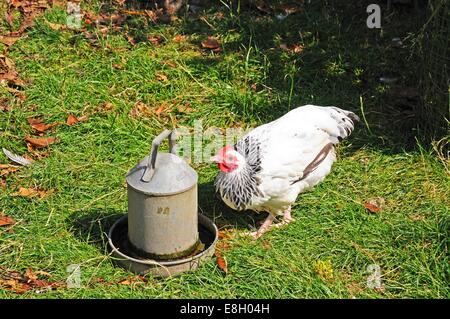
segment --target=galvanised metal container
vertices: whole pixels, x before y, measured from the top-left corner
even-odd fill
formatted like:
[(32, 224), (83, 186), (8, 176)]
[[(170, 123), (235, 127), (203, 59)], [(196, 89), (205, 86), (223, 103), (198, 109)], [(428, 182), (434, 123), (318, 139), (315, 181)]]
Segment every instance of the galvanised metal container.
[[(128, 194), (128, 238), (133, 249), (138, 255), (148, 258), (159, 260), (166, 260), (178, 258), (189, 255), (196, 249), (199, 243), (198, 222), (197, 185), (198, 178), (197, 173), (182, 159), (176, 155), (175, 134), (168, 130), (166, 130), (153, 140), (151, 154), (130, 170), (126, 177)], [(158, 147), (165, 138), (169, 138), (170, 153), (158, 153)]]

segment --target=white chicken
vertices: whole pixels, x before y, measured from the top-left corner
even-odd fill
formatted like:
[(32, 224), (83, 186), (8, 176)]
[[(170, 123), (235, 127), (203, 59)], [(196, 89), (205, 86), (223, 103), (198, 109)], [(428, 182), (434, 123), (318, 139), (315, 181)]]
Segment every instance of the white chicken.
[[(210, 159), (217, 164), (220, 170), (215, 181), (216, 191), (227, 205), (236, 211), (251, 210), (258, 212), (269, 212), (268, 216), (259, 229), (255, 232), (250, 233), (255, 239), (259, 237), (270, 228), (285, 225), (293, 221), (291, 214), (291, 206), (296, 200), (298, 194), (320, 183), (330, 172), (332, 165), (336, 159), (334, 146), (350, 135), (359, 119), (354, 113), (335, 107), (326, 107), (311, 105), (305, 105), (292, 110), (276, 120), (253, 129), (239, 140), (234, 146), (226, 146)], [(279, 215), (283, 215), (283, 220), (275, 225), (274, 220)]]

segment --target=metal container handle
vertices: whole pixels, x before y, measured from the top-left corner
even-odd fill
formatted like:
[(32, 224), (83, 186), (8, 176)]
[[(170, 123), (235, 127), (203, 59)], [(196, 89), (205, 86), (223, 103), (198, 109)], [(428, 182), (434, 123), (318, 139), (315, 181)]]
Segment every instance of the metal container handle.
[(151, 153), (148, 159), (147, 166), (141, 178), (142, 182), (149, 182), (154, 174), (155, 169), (155, 165), (159, 146), (165, 138), (169, 138), (169, 149), (171, 154), (176, 154), (176, 140), (175, 131), (165, 130), (153, 140), (152, 145)]

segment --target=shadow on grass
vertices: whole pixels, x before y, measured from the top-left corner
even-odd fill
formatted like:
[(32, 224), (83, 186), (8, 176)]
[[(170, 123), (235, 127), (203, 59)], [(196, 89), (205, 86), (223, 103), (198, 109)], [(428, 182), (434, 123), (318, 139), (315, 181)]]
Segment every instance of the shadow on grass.
[(70, 226), (70, 230), (74, 235), (74, 236), (80, 240), (96, 247), (103, 253), (108, 250), (108, 233), (110, 228), (117, 220), (123, 216), (125, 212), (114, 210), (107, 210), (92, 209), (94, 210), (81, 211), (75, 212), (68, 217), (68, 221)]

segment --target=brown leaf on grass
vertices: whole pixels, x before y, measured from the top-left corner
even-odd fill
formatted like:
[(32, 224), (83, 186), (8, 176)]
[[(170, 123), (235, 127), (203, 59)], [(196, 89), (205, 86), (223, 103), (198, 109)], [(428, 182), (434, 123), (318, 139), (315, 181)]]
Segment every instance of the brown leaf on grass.
[(20, 37), (18, 36), (4, 36), (0, 35), (0, 43), (2, 43), (7, 46), (11, 46), (12, 45), (20, 39)]
[(89, 119), (88, 115), (83, 115), (79, 117), (74, 116), (76, 115), (70, 114), (69, 114), (65, 124), (70, 126), (80, 122), (83, 122)]
[(47, 124), (43, 123), (42, 119), (38, 118), (28, 118), (27, 120), (30, 125), (34, 130), (38, 132), (43, 133), (49, 129), (54, 127), (60, 124), (59, 122), (50, 124)]
[(20, 26), (19, 25), (19, 29), (8, 34), (7, 36), (11, 36), (15, 37), (16, 36), (20, 37), (26, 30), (27, 29), (34, 25), (34, 19), (36, 14), (34, 12), (28, 15), (25, 15)]
[(123, 6), (126, 2), (128, 0), (114, 0), (115, 3), (119, 6)]
[(43, 190), (31, 188), (28, 188), (20, 187), (18, 191), (10, 195), (15, 196), (31, 198), (36, 197), (42, 198), (41, 199), (46, 197), (49, 196), (55, 192), (54, 189), (47, 190)]
[(40, 148), (47, 147), (52, 144), (58, 142), (58, 139), (54, 137), (48, 137), (36, 138), (27, 136), (26, 138), (25, 136), (25, 140), (32, 145), (33, 148)]
[(132, 282), (128, 279), (125, 279), (118, 282), (118, 283), (122, 285), (130, 285), (131, 283)]
[(303, 8), (297, 4), (291, 3), (284, 3), (286, 4), (282, 4), (280, 7), (285, 14), (288, 15), (293, 14), (299, 12), (303, 10)]
[(12, 11), (10, 10), (8, 10), (5, 14), (5, 19), (11, 29), (12, 28), (14, 27), (14, 16)]
[(160, 45), (162, 41), (162, 37), (160, 36), (149, 35), (147, 38), (149, 42), (156, 46), (159, 46)]
[(6, 183), (6, 179), (3, 177), (1, 177), (0, 180), (0, 188), (5, 189), (6, 189), (7, 185)]
[(128, 42), (129, 43), (133, 46), (137, 45), (136, 44), (136, 43), (135, 39), (126, 32), (125, 32), (124, 36), (125, 36)]
[(19, 168), (20, 167), (8, 164), (0, 164), (0, 175), (1, 177), (5, 177), (10, 174), (17, 171)]
[(228, 269), (226, 259), (224, 259), (221, 255), (221, 254), (216, 253), (217, 260), (217, 264), (220, 269), (226, 274), (224, 275), (228, 274)]
[(27, 268), (23, 274), (17, 271), (10, 270), (0, 267), (0, 286), (6, 290), (16, 292), (14, 293), (21, 294), (27, 291), (32, 290), (39, 292), (50, 290), (64, 286), (64, 284), (60, 282), (50, 282), (46, 280), (38, 278), (41, 276), (50, 277), (52, 276), (49, 273), (44, 271), (39, 271), (33, 272), (32, 268)]
[(145, 13), (153, 23), (156, 23), (158, 20), (163, 14), (163, 10), (161, 7), (160, 9), (154, 10), (144, 10)]
[(5, 73), (11, 70), (13, 70), (15, 69), (15, 65), (13, 60), (12, 60), (8, 57), (2, 54), (0, 54), (0, 71), (1, 73)]
[(187, 36), (181, 35), (175, 35), (177, 36), (173, 37), (172, 41), (177, 42), (175, 43), (179, 43), (185, 41), (186, 37)]
[(364, 203), (364, 207), (370, 212), (372, 213), (376, 213), (380, 212), (383, 208), (385, 204), (385, 202), (384, 198), (380, 197), (376, 197), (367, 201)]
[(166, 76), (164, 73), (157, 73), (156, 76), (157, 80), (163, 82), (169, 81), (168, 80), (167, 74)]
[(6, 87), (6, 90), (12, 94), (16, 97), (22, 102), (26, 100), (26, 95), (21, 91), (14, 88)]
[(5, 81), (8, 83), (18, 86), (24, 86), (25, 84), (25, 82), (21, 79), (19, 77), (18, 73), (15, 71), (9, 71), (5, 73), (0, 73), (0, 81)]
[(265, 0), (252, 0), (251, 3), (253, 5), (260, 11), (266, 14), (269, 14), (273, 12), (273, 10), (270, 4)]
[(234, 234), (233, 230), (228, 228), (229, 229), (223, 229), (219, 230), (218, 235), (219, 240), (226, 240), (230, 239), (234, 237)]
[(381, 209), (377, 206), (368, 202), (366, 202), (365, 201), (364, 206), (369, 212), (374, 213), (378, 213), (380, 210)]
[(49, 273), (45, 271), (39, 270), (34, 273), (37, 275), (48, 277), (52, 277), (53, 276)]
[(145, 104), (139, 101), (140, 102), (136, 102), (135, 106), (131, 109), (130, 114), (131, 117), (134, 118), (150, 116), (152, 113), (148, 105)]
[(176, 106), (178, 107), (176, 107), (179, 113), (189, 113), (193, 112), (193, 110), (190, 106), (190, 104), (191, 103), (187, 102), (186, 103), (178, 105)]
[(303, 46), (296, 44), (290, 44), (282, 43), (278, 46), (283, 50), (292, 53), (301, 53), (303, 50)]
[(11, 109), (10, 105), (9, 107), (9, 102), (7, 98), (0, 98), (0, 111), (5, 112), (9, 112)]
[[(115, 110), (115, 105), (110, 102), (106, 102), (102, 104), (101, 104), (95, 108), (94, 112), (97, 113), (105, 113), (110, 112)], [(80, 119), (82, 118), (81, 116)]]
[(160, 116), (164, 111), (168, 109), (169, 105), (165, 102), (164, 102), (154, 110), (154, 114), (158, 116)]
[(166, 60), (162, 62), (165, 66), (166, 65), (171, 68), (176, 68), (177, 66), (175, 63), (169, 60)]
[(0, 227), (3, 226), (8, 226), (13, 225), (17, 222), (14, 219), (8, 216), (0, 214)]
[(220, 52), (221, 50), (220, 44), (218, 40), (212, 37), (208, 37), (208, 38), (202, 41), (201, 44), (201, 45), (203, 48), (212, 50), (214, 52)]
[(67, 120), (66, 119), (66, 124), (70, 126), (74, 124), (78, 123), (78, 118), (72, 114), (69, 114)]
[(33, 272), (31, 268), (30, 267), (26, 269), (24, 276), (27, 281), (28, 284), (29, 282), (37, 280), (38, 278)]
[(142, 283), (146, 282), (146, 279), (142, 276), (135, 276), (133, 277), (129, 277), (118, 282), (118, 284), (125, 285), (129, 285), (138, 283)]
[(0, 286), (4, 287), (4, 289), (11, 291), (13, 291), (18, 294), (22, 294), (30, 290), (31, 286), (25, 283), (20, 282), (16, 279), (7, 279), (5, 280), (0, 278)]

